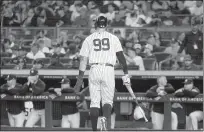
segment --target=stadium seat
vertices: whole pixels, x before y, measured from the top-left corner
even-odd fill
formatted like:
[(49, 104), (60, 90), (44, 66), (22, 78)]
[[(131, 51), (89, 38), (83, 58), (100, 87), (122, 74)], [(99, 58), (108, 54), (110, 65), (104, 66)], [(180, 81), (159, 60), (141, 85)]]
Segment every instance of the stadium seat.
[(10, 63), (12, 59), (9, 57), (1, 57), (2, 64), (4, 65)]
[(152, 58), (143, 58), (143, 59), (145, 70), (157, 70), (155, 69), (159, 66), (156, 65), (158, 65), (156, 61), (156, 59)]
[(33, 61), (35, 60), (27, 58), (26, 59), (26, 64), (33, 64)]
[(47, 58), (42, 58), (36, 59), (36, 62), (41, 61), (39, 60), (43, 61), (43, 62), (45, 65), (46, 66), (50, 65), (51, 61), (49, 57), (45, 57)]
[(155, 52), (154, 54), (156, 57), (157, 63), (159, 64), (158, 69), (161, 70), (161, 65), (166, 63), (166, 64), (172, 59), (172, 55), (168, 53), (160, 52)]
[(163, 46), (158, 46), (160, 47), (155, 47), (153, 51), (154, 52), (162, 52), (167, 48)]
[(9, 53), (1, 52), (0, 56), (1, 54), (1, 57), (11, 57), (11, 54)]

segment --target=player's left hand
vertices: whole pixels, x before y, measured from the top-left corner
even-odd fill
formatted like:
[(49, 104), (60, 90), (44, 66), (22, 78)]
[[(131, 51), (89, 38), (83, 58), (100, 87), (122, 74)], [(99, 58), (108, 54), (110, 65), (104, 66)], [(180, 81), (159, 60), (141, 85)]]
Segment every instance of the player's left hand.
[(122, 75), (123, 85), (130, 85), (131, 84), (130, 79), (131, 76), (127, 74), (123, 76)]

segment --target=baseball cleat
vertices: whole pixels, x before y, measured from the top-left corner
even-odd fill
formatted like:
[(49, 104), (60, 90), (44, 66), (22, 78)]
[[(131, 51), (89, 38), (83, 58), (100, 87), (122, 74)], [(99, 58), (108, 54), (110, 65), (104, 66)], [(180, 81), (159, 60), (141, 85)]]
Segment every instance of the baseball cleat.
[(99, 130), (103, 131), (107, 131), (107, 119), (104, 117), (103, 117), (100, 119), (101, 123), (101, 129)]

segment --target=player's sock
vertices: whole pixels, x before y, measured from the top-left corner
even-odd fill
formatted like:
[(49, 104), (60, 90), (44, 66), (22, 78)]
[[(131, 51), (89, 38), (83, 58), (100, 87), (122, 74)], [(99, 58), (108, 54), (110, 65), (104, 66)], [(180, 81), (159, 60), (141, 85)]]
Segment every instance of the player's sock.
[(97, 131), (97, 123), (99, 115), (99, 108), (95, 107), (91, 107), (93, 108), (90, 108), (90, 116), (92, 125), (92, 129), (93, 131)]
[(110, 104), (104, 104), (103, 107), (103, 116), (106, 117), (107, 121), (107, 129), (110, 130), (111, 128), (111, 112), (112, 108)]

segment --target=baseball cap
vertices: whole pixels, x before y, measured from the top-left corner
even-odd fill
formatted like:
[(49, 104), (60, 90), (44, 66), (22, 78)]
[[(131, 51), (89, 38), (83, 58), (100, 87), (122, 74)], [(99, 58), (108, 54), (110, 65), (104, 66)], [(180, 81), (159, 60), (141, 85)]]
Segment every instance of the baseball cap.
[(8, 81), (13, 80), (11, 79), (16, 79), (16, 76), (15, 75), (11, 75), (11, 74), (7, 76), (6, 79)]
[(186, 55), (185, 57), (184, 55), (184, 61), (191, 61), (192, 59), (190, 55)]
[(151, 49), (149, 50), (153, 51), (153, 46), (150, 44), (146, 44), (145, 47), (146, 48)]
[(70, 83), (70, 80), (67, 78), (63, 78), (60, 83), (65, 84)]
[(193, 80), (191, 79), (187, 79), (182, 83), (187, 84), (192, 84), (193, 82)]
[(132, 47), (135, 49), (141, 49), (141, 47), (142, 49), (141, 44), (136, 44)]
[(33, 68), (30, 70), (30, 76), (34, 76), (38, 75), (38, 70)]

